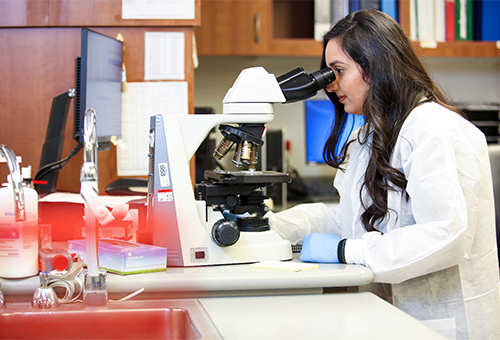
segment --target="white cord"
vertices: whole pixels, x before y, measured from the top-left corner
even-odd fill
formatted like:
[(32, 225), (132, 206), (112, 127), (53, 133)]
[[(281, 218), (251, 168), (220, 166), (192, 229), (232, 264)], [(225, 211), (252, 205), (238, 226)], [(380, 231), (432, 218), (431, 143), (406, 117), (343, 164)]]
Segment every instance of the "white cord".
[[(65, 289), (65, 294), (63, 298), (59, 298), (60, 303), (70, 303), (76, 301), (81, 294), (82, 290), (82, 284), (80, 278), (76, 278), (70, 281), (55, 279), (50, 279), (49, 286), (53, 288), (58, 287)], [(75, 297), (75, 293), (77, 293), (76, 295)]]
[(144, 288), (142, 288), (126, 296), (125, 297), (118, 300), (108, 300), (111, 302), (122, 302), (128, 300), (141, 293), (146, 289)]
[(83, 269), (84, 263), (80, 256), (76, 255), (73, 263), (70, 269), (71, 270), (58, 272), (59, 271), (53, 271), (49, 273), (50, 283), (49, 281), (49, 286), (53, 288), (56, 287), (65, 288), (65, 294), (63, 298), (59, 298), (60, 303), (70, 303), (76, 301), (81, 294), (83, 289), (83, 285), (79, 276)]
[[(65, 296), (59, 299), (60, 303), (69, 303), (82, 300), (77, 300), (83, 292), (83, 285), (79, 276), (83, 269), (84, 263), (80, 256), (75, 255), (74, 261), (69, 271), (63, 271), (61, 272), (53, 271), (49, 273), (50, 283), (49, 281), (49, 286), (53, 288), (57, 287), (65, 289)], [(143, 292), (146, 288), (142, 288), (118, 300), (108, 300), (111, 302), (122, 302), (130, 299)]]

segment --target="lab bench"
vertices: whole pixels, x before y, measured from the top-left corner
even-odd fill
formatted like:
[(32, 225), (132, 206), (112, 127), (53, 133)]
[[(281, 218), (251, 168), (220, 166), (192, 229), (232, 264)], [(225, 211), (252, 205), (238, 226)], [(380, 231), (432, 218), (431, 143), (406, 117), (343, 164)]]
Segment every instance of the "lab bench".
[[(356, 339), (364, 338), (377, 339), (402, 338), (409, 339), (443, 339), (440, 335), (403, 312), (371, 293), (358, 292), (356, 287), (368, 284), (374, 280), (374, 273), (364, 266), (347, 264), (318, 264), (317, 269), (294, 271), (254, 267), (250, 264), (233, 264), (193, 267), (168, 267), (165, 272), (125, 275), (107, 273), (109, 300), (116, 300), (142, 289), (131, 301), (165, 302), (180, 301), (196, 301), (201, 304), (220, 334), (225, 339), (321, 339), (325, 338)], [(19, 279), (0, 279), (7, 306), (4, 312), (19, 304), (28, 306), (40, 281), (38, 276)], [(81, 306), (64, 306), (64, 308), (85, 308)], [(300, 262), (296, 253), (292, 262)], [(110, 307), (111, 301), (105, 309), (121, 307)]]
[(277, 296), (204, 298), (200, 300), (221, 335), (225, 339), (285, 339), (289, 340), (296, 339), (304, 340), (309, 339), (350, 339), (357, 340), (361, 339), (382, 340), (392, 339), (419, 340), (446, 339), (446, 338), (373, 294), (366, 292), (345, 293)]
[[(108, 288), (110, 299), (119, 298), (144, 287), (144, 292), (133, 298), (158, 302), (179, 300), (189, 301), (193, 299), (199, 301), (222, 337), (228, 339), (324, 339), (334, 337), (340, 339), (444, 339), (440, 335), (403, 312), (371, 293), (341, 291), (340, 287), (347, 287), (368, 284), (373, 280), (373, 273), (364, 266), (336, 264), (319, 264), (318, 269), (299, 271), (289, 271), (254, 268), (247, 264), (183, 268), (168, 268), (166, 272), (162, 272), (122, 276), (115, 274), (108, 274)], [(18, 303), (22, 300), (27, 305), (40, 279), (36, 276), (23, 279), (0, 279), (8, 305)], [(324, 287), (339, 287), (339, 291), (331, 293), (323, 293)]]
[[(368, 268), (358, 265), (334, 264), (319, 264), (318, 269), (298, 271), (279, 270), (255, 268), (248, 264), (227, 265), (192, 267), (170, 267), (164, 272), (128, 275), (123, 276), (111, 273), (107, 275), (108, 292), (111, 298), (119, 298), (138, 290), (144, 287), (144, 292), (138, 296), (146, 298), (157, 297), (197, 297), (259, 295), (300, 293), (322, 293), (324, 287), (353, 287), (369, 284), (373, 279), (373, 273)], [(22, 279), (0, 279), (2, 290), (8, 299), (29, 299), (39, 284), (39, 278), (36, 276)], [(301, 262), (296, 257), (293, 262)]]

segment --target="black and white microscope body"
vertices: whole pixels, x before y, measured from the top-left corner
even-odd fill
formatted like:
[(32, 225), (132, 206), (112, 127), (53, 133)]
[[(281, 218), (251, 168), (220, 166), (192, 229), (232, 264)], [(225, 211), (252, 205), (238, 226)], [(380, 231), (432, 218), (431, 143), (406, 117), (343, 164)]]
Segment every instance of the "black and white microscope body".
[[(257, 170), (257, 157), (265, 130), (265, 125), (273, 120), (273, 103), (285, 103), (309, 98), (334, 80), (333, 70), (325, 69), (307, 75), (301, 67), (278, 78), (261, 67), (254, 67), (242, 71), (223, 100), (223, 114), (187, 115), (157, 115), (151, 117), (148, 196), (148, 226), (153, 232), (153, 244), (167, 248), (167, 265), (183, 267), (256, 262), (266, 260), (288, 260), (292, 258), (291, 244), (270, 228), (267, 220), (264, 216), (268, 209), (264, 202), (267, 197), (262, 189), (268, 186), (289, 181), (288, 174)], [(194, 193), (189, 168), (190, 160), (207, 135), (217, 125), (224, 137), (214, 152), (214, 158), (221, 159), (235, 145), (233, 163), (242, 171), (205, 170), (205, 181), (195, 186)]]

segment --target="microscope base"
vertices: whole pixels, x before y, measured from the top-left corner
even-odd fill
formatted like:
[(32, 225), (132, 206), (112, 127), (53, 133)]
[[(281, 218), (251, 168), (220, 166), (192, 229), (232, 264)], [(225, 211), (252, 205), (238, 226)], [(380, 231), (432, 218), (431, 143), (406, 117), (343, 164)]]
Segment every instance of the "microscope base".
[[(184, 257), (183, 266), (198, 266), (246, 263), (251, 263), (266, 260), (291, 260), (293, 256), (290, 242), (281, 238), (276, 232), (270, 230), (262, 232), (241, 232), (240, 238), (236, 244), (228, 247), (221, 247), (217, 245), (210, 240), (204, 245), (196, 246), (185, 244), (181, 246)], [(179, 266), (172, 263), (168, 263), (168, 266)]]

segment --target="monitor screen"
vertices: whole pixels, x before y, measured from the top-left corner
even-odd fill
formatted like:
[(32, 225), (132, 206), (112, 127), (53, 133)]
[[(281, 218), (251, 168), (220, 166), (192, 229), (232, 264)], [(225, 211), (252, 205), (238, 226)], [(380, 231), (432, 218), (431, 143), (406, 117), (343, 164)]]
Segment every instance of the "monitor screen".
[[(335, 116), (335, 108), (330, 100), (309, 100), (305, 101), (305, 122), (306, 164), (318, 164), (325, 163), (323, 156), (323, 150), (326, 142), (332, 130)], [(341, 148), (345, 143), (352, 132), (364, 124), (364, 116), (348, 114), (347, 122), (341, 136)]]
[(123, 56), (123, 43), (115, 39), (88, 29), (83, 28), (81, 38), (81, 57), (77, 59), (75, 103), (75, 122), (74, 137), (78, 142), (82, 142), (81, 138), (84, 114), (86, 109), (93, 108), (96, 113), (96, 124), (98, 141), (101, 146), (109, 145), (112, 136), (121, 137), (121, 131), (122, 70)]

